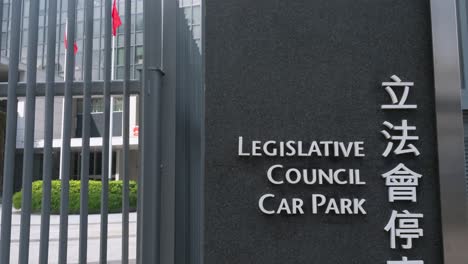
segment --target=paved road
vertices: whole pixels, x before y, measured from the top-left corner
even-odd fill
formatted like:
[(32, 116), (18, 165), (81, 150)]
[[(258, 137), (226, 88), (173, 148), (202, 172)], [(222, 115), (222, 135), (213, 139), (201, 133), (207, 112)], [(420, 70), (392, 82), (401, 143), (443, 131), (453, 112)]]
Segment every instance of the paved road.
[[(109, 263), (120, 263), (121, 253), (121, 214), (109, 214), (108, 234), (108, 257)], [(99, 258), (100, 222), (100, 215), (88, 215), (88, 263), (98, 263)], [(69, 215), (69, 221), (68, 232), (69, 236), (68, 243), (68, 256), (67, 263), (78, 263), (79, 233), (79, 215)], [(29, 263), (37, 263), (39, 256), (40, 220), (40, 215), (31, 215), (30, 243)], [(59, 219), (59, 215), (52, 215), (51, 219), (49, 247), (49, 263), (57, 263), (58, 255)], [(12, 218), (11, 256), (11, 263), (18, 263), (19, 234), (20, 232), (20, 211), (14, 211)], [(132, 261), (136, 258), (136, 213), (130, 213), (130, 219), (129, 256)], [(0, 229), (2, 227), (0, 222)]]

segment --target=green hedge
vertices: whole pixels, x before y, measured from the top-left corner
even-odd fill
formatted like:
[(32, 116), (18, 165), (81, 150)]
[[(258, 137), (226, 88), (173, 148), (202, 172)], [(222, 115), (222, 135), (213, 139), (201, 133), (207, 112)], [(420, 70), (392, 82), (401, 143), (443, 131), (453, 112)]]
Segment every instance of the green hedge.
[[(123, 181), (109, 181), (109, 201), (108, 199), (109, 208), (108, 213), (117, 213), (122, 211), (122, 193)], [(101, 181), (89, 180), (88, 205), (88, 213), (93, 214), (100, 213), (100, 208), (101, 192), (102, 186)], [(81, 182), (77, 180), (70, 180), (69, 201), (69, 214), (79, 214), (80, 210), (80, 192)], [(51, 214), (59, 214), (60, 210), (60, 200), (61, 180), (52, 180), (51, 207)], [(35, 213), (40, 213), (41, 209), (42, 195), (42, 181), (36, 181), (32, 183), (32, 211)], [(130, 181), (130, 210), (135, 212), (137, 201), (137, 185), (135, 181)], [(13, 194), (13, 204), (14, 208), (19, 209), (21, 208), (22, 191)]]

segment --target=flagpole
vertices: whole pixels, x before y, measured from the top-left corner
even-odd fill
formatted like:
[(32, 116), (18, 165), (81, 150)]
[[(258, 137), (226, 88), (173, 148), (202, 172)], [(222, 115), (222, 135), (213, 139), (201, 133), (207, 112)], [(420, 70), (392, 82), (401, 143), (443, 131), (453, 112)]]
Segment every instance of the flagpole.
[[(113, 120), (114, 98), (115, 97), (111, 96), (110, 101), (110, 121), (109, 126), (110, 124), (109, 132), (110, 130), (109, 143), (109, 155), (108, 166), (109, 170), (108, 171), (109, 173), (108, 178), (111, 179), (112, 177), (112, 170), (113, 150), (112, 142), (113, 134)], [(112, 48), (111, 69), (111, 80), (115, 80), (115, 48), (116, 36), (112, 36)]]
[(115, 49), (116, 36), (113, 36), (112, 39), (112, 52), (111, 67), (112, 76), (111, 74), (111, 80), (115, 80)]
[[(63, 96), (62, 98), (62, 108), (61, 127), (61, 140), (63, 137), (64, 129), (63, 125), (65, 121), (64, 110), (65, 112), (65, 101)], [(63, 150), (63, 144), (61, 144), (60, 147), (60, 154), (59, 173), (59, 180), (63, 179), (62, 178)], [(67, 60), (66, 51), (64, 54), (64, 61), (63, 70), (64, 68), (63, 79), (65, 82), (66, 78), (66, 72)], [(65, 34), (64, 39), (67, 38), (67, 32), (68, 18), (65, 25), (65, 29), (64, 34)], [(65, 52), (67, 48), (68, 47), (65, 47)]]

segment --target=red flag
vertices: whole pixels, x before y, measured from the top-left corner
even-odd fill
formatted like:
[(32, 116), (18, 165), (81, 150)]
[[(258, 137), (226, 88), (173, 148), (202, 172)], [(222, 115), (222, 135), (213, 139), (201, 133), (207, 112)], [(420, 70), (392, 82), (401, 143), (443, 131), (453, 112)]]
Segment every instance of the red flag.
[[(67, 34), (67, 30), (68, 26), (66, 22), (65, 28), (64, 39), (64, 44), (66, 50), (68, 47)], [(75, 56), (78, 51), (78, 47), (75, 41), (74, 43), (74, 55), (75, 53)]]
[(114, 0), (113, 5), (111, 16), (112, 16), (112, 32), (113, 36), (116, 36), (117, 32), (117, 28), (122, 25), (122, 24), (118, 11), (116, 4), (116, 0)]

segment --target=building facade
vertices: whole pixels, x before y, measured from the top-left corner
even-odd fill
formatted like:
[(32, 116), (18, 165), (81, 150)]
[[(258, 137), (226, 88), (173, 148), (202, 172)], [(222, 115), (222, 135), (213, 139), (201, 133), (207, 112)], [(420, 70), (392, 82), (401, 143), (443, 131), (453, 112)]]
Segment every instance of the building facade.
[[(102, 163), (102, 141), (104, 113), (104, 101), (102, 97), (96, 96), (92, 98), (91, 121), (91, 132), (90, 178), (100, 179), (101, 175)], [(141, 68), (143, 63), (143, 0), (132, 0), (130, 79), (139, 81)], [(112, 158), (107, 166), (111, 166), (109, 178), (119, 180), (120, 166), (122, 161), (121, 150), (123, 142), (122, 135), (123, 126), (122, 117), (123, 99), (114, 95), (111, 99), (111, 127), (112, 135), (110, 144), (112, 148)], [(95, 0), (94, 5), (92, 81), (99, 81), (104, 79), (104, 25), (105, 21), (104, 6), (105, 1)], [(72, 179), (79, 179), (80, 175), (81, 138), (82, 130), (82, 98), (74, 96), (71, 146), (73, 150), (70, 175)], [(201, 0), (180, 0), (178, 4), (180, 12), (184, 14), (185, 20), (183, 28), (189, 27), (187, 40), (194, 41), (199, 50), (201, 50)], [(59, 0), (57, 17), (58, 21), (57, 28), (55, 77), (58, 82), (64, 80), (66, 50), (64, 45), (65, 31), (67, 20), (67, 0)], [(40, 0), (38, 43), (37, 78), (39, 82), (45, 82), (45, 71), (47, 52), (47, 11), (48, 0)], [(139, 105), (137, 96), (130, 96), (130, 103), (130, 139), (130, 174), (132, 179), (136, 179), (138, 174), (138, 143)], [(74, 79), (78, 82), (84, 79), (84, 21), (85, 17), (84, 6), (84, 0), (77, 0), (76, 19), (76, 43), (78, 50), (75, 55), (75, 66)], [(7, 82), (9, 50), (10, 40), (11, 0), (5, 0), (3, 4), (2, 36), (0, 68), (0, 81)], [(36, 180), (41, 179), (42, 165), (42, 152), (44, 144), (44, 98), (36, 98), (35, 146), (37, 151), (35, 162)], [(63, 113), (63, 99), (56, 96), (54, 108), (54, 178), (60, 178), (60, 156)], [(123, 80), (124, 68), (124, 36), (123, 27), (119, 27), (115, 36), (112, 41), (112, 59), (111, 80)], [(26, 67), (29, 5), (30, 0), (23, 0), (22, 11), (20, 62), (20, 72), (19, 81), (24, 83), (26, 76)], [(17, 164), (21, 164), (24, 141), (24, 110), (25, 98), (18, 98), (17, 138)], [(117, 6), (122, 23), (124, 24), (124, 1), (117, 1)], [(20, 177), (22, 166), (16, 166), (16, 174)], [(16, 190), (20, 188), (20, 179), (14, 183)]]

